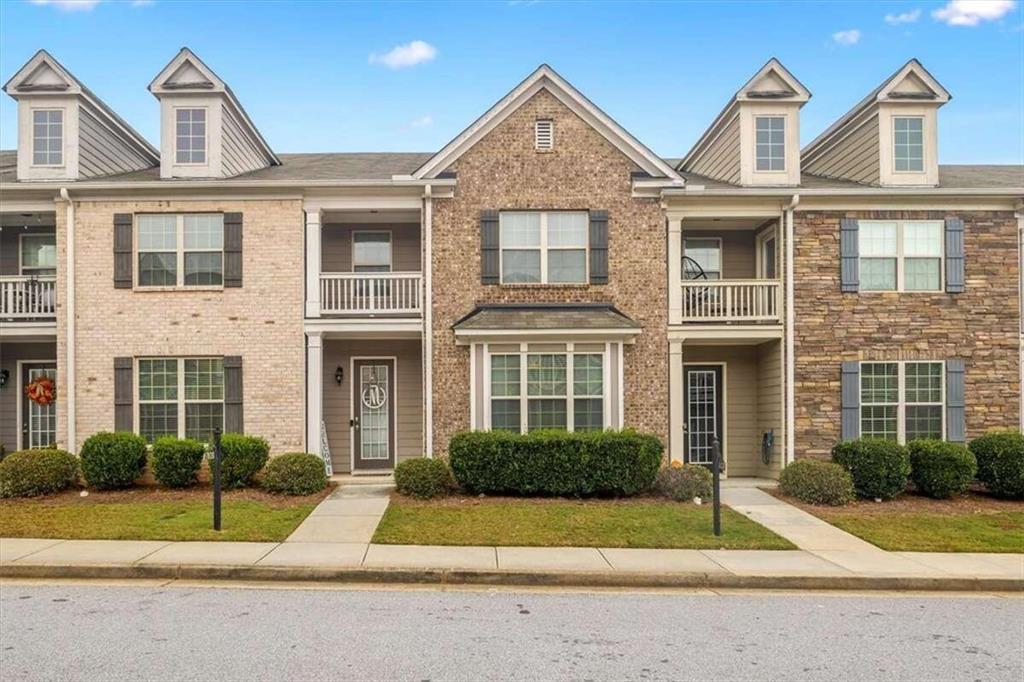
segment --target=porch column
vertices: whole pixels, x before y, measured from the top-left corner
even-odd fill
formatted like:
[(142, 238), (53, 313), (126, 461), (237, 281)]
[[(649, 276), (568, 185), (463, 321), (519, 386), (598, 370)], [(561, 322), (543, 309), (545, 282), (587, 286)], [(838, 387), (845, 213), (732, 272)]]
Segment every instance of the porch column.
[(682, 462), (684, 458), (683, 447), (685, 434), (683, 430), (685, 419), (683, 410), (684, 392), (682, 341), (670, 341), (669, 346), (669, 450), (670, 460), (678, 460)]
[(306, 332), (306, 385), (307, 389), (306, 400), (306, 451), (320, 456), (321, 452), (320, 424), (323, 419), (322, 404), (323, 386), (323, 341), (321, 332)]
[(668, 218), (668, 301), (669, 305), (668, 316), (668, 323), (672, 325), (681, 323), (682, 295), (681, 287), (682, 275), (682, 235), (681, 218)]
[(320, 280), (321, 258), (321, 217), (319, 209), (306, 209), (305, 214), (306, 273), (306, 290), (305, 317), (311, 318), (320, 317)]

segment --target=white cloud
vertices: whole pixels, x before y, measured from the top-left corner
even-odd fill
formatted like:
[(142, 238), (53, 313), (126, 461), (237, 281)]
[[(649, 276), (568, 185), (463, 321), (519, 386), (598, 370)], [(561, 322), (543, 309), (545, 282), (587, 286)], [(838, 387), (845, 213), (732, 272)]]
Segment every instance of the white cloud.
[(415, 119), (409, 123), (409, 127), (413, 129), (428, 127), (434, 123), (432, 116), (426, 115)]
[(952, 26), (975, 26), (985, 21), (994, 21), (1000, 19), (1013, 10), (1016, 4), (1015, 0), (950, 0), (946, 6), (932, 12), (933, 18)]
[(63, 11), (87, 11), (93, 9), (102, 0), (29, 0), (31, 4), (43, 6), (48, 5)]
[(397, 46), (383, 54), (372, 53), (369, 58), (369, 64), (381, 64), (392, 69), (406, 68), (431, 61), (437, 56), (437, 48), (427, 42), (419, 40), (415, 40), (407, 44)]
[(909, 11), (896, 14), (886, 14), (884, 19), (887, 24), (893, 25), (897, 25), (917, 22), (920, 18), (922, 13), (922, 9), (916, 9)]
[(858, 29), (852, 29), (835, 32), (831, 35), (835, 43), (845, 46), (851, 46), (858, 43), (862, 34)]

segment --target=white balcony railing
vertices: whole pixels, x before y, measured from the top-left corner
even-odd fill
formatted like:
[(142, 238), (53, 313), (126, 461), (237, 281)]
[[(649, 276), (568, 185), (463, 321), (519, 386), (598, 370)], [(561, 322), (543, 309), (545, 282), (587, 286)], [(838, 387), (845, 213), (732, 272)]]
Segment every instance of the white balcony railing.
[(682, 282), (681, 321), (686, 322), (779, 322), (781, 313), (780, 298), (780, 282), (776, 280), (687, 280)]
[(422, 310), (421, 272), (394, 272), (390, 273), (321, 273), (320, 305), (322, 314), (368, 315), (383, 314), (403, 315), (420, 314)]
[(54, 276), (0, 276), (0, 319), (9, 320), (33, 320), (55, 317), (56, 284)]

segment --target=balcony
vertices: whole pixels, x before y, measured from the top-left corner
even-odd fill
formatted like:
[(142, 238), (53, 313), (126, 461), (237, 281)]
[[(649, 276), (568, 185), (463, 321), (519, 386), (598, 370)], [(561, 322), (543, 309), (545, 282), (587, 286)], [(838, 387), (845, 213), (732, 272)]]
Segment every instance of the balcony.
[(357, 273), (345, 272), (331, 273), (320, 273), (320, 315), (387, 316), (420, 316), (422, 312), (422, 274), (417, 272)]
[(700, 279), (682, 281), (681, 323), (708, 323), (715, 324), (738, 323), (781, 323), (780, 280), (710, 280)]
[(0, 320), (9, 321), (42, 321), (55, 318), (56, 286), (56, 278), (52, 276), (21, 276), (0, 276)]

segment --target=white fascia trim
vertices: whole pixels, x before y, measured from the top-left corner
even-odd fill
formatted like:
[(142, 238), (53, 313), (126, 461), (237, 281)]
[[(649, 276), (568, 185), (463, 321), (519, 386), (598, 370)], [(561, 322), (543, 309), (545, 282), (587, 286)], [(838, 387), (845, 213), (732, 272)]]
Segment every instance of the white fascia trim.
[(454, 330), (455, 337), (458, 345), (464, 345), (473, 342), (490, 342), (505, 343), (518, 339), (537, 340), (538, 338), (555, 339), (618, 341), (626, 343), (633, 343), (637, 335), (641, 333), (640, 329), (629, 330), (617, 329), (492, 329), (482, 330), (470, 329)]
[[(1024, 195), (1024, 188), (925, 188), (907, 187), (810, 188), (799, 188), (800, 196), (890, 196), (895, 195), (927, 199), (934, 196), (953, 197), (959, 196), (972, 197), (981, 196), (1015, 198)], [(683, 188), (666, 188), (662, 193), (662, 197), (707, 196), (757, 196), (792, 197), (794, 187), (763, 188), (749, 188), (743, 187), (706, 189), (702, 186), (690, 186)]]
[(336, 336), (340, 337), (349, 336), (355, 338), (420, 338), (423, 333), (423, 321), (419, 318), (406, 318), (390, 321), (370, 318), (354, 319), (330, 318), (306, 318), (304, 322), (304, 332), (309, 333), (327, 334), (330, 338)]
[(50, 341), (54, 341), (56, 337), (56, 321), (33, 321), (29, 322), (9, 321), (0, 325), (0, 341), (10, 339), (25, 339), (28, 337), (44, 337)]
[[(422, 187), (425, 183), (421, 181), (371, 180), (352, 179), (340, 180), (240, 180), (227, 178), (220, 180), (199, 180), (195, 181), (177, 180), (151, 180), (132, 182), (88, 181), (71, 182), (63, 181), (0, 183), (0, 191), (25, 190), (52, 190), (61, 185), (72, 187), (78, 192), (89, 190), (136, 190), (141, 189), (166, 190), (214, 189), (231, 190), (235, 188), (284, 188), (303, 189), (326, 188), (367, 188)], [(455, 186), (455, 179), (429, 180), (435, 187)]]
[(793, 90), (797, 94), (792, 97), (782, 98), (773, 101), (800, 101), (805, 102), (811, 98), (811, 93), (777, 58), (772, 57), (736, 92), (735, 99), (742, 101), (766, 101), (761, 98), (753, 98), (746, 95), (746, 91), (757, 81), (771, 71), (775, 71)]
[(950, 93), (924, 68), (922, 64), (913, 58), (907, 63), (878, 90), (876, 101), (886, 101), (892, 99), (900, 101), (907, 101), (901, 98), (892, 98), (889, 96), (895, 87), (912, 74), (919, 78), (936, 96), (932, 102), (943, 104), (949, 101), (952, 97)]

